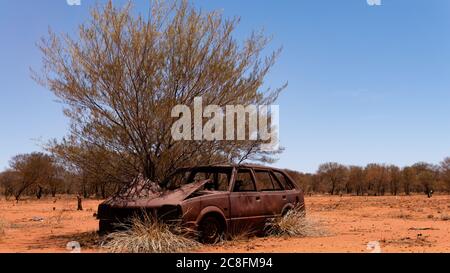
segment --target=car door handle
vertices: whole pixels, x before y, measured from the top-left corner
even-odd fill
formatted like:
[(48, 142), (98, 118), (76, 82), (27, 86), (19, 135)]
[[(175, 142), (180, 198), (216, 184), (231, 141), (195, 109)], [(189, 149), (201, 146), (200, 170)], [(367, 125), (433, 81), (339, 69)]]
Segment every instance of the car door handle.
[(260, 197), (256, 197), (256, 200), (259, 201), (262, 199)]
[(283, 200), (286, 200), (286, 195), (284, 195), (282, 196)]

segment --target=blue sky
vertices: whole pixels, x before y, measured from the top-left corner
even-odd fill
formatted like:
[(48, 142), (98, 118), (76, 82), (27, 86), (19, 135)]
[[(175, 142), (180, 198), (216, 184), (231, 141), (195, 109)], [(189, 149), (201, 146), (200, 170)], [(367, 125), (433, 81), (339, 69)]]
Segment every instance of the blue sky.
[[(369, 6), (365, 0), (271, 0), (194, 0), (194, 5), (205, 10), (220, 9), (228, 16), (241, 16), (241, 23), (236, 34), (239, 40), (255, 29), (264, 28), (267, 34), (274, 36), (271, 47), (284, 47), (282, 55), (267, 79), (265, 86), (277, 87), (288, 81), (289, 85), (279, 99), (281, 114), (281, 145), (286, 148), (276, 166), (314, 172), (320, 163), (334, 161), (346, 164), (364, 165), (371, 162), (390, 163), (404, 166), (420, 161), (437, 163), (450, 154), (450, 0), (382, 0), (382, 6)], [(68, 6), (65, 0), (0, 0), (0, 125), (0, 170), (7, 167), (9, 159), (15, 154), (40, 150), (40, 144), (51, 138), (60, 138), (68, 132), (68, 122), (62, 113), (62, 108), (51, 93), (35, 83), (30, 77), (29, 67), (39, 69), (41, 56), (35, 45), (41, 36), (45, 35), (49, 26), (57, 32), (74, 33), (78, 25), (88, 18), (88, 10), (96, 1), (81, 0), (81, 6)], [(146, 12), (149, 1), (135, 1), (136, 11)], [(120, 5), (126, 1), (113, 1)]]

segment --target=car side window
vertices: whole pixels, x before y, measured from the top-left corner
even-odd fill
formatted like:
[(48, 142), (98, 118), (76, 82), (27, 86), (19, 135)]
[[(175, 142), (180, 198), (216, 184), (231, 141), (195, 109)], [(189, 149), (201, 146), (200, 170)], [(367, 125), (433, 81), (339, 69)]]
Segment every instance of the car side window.
[(276, 177), (281, 184), (284, 188), (284, 189), (288, 190), (292, 190), (293, 188), (293, 186), (289, 182), (285, 176), (285, 175), (279, 172), (275, 171), (274, 173)]
[(284, 188), (281, 184), (274, 175), (274, 174), (270, 172), (270, 176), (272, 180), (274, 186), (274, 190), (279, 191), (284, 190), (285, 186)]
[(260, 171), (258, 170), (254, 172), (256, 177), (257, 183), (257, 189), (260, 191), (269, 191), (280, 190), (281, 188), (278, 182), (274, 181), (269, 171)]
[(237, 176), (236, 176), (234, 188), (233, 192), (245, 192), (256, 191), (255, 183), (254, 182), (250, 170), (244, 170), (238, 170)]

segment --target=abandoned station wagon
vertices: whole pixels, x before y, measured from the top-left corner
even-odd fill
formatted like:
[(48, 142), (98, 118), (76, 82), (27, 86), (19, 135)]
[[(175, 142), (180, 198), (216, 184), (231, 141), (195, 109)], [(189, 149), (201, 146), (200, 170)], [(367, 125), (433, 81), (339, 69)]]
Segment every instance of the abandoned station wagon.
[(251, 227), (255, 230), (261, 230), (268, 219), (283, 215), (291, 209), (298, 207), (304, 208), (304, 197), (302, 192), (284, 171), (272, 168), (249, 165), (241, 165), (235, 166), (228, 165), (224, 166), (209, 166), (180, 169), (166, 181), (162, 183), (166, 191), (143, 197), (127, 198), (115, 197), (108, 200), (99, 205), (98, 214), (100, 232), (110, 231), (116, 223), (125, 221), (129, 217), (138, 211), (145, 211), (166, 221), (180, 221), (186, 226), (198, 232), (201, 241), (208, 243), (216, 242), (223, 234), (232, 232), (243, 227)]

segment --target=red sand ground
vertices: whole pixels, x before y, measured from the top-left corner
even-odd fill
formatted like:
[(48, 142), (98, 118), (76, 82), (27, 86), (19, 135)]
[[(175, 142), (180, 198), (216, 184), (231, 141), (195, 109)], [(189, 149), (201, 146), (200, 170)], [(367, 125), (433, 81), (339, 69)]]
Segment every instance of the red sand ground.
[[(318, 228), (327, 231), (327, 235), (323, 237), (293, 238), (256, 238), (214, 246), (205, 246), (198, 252), (267, 252), (371, 252), (366, 245), (372, 241), (378, 241), (382, 252), (450, 252), (450, 196), (435, 196), (429, 200), (426, 196), (378, 197), (360, 197), (314, 196), (306, 198), (308, 217), (314, 219)], [(48, 198), (41, 200), (25, 200), (17, 204), (13, 201), (0, 201), (0, 252), (68, 252), (65, 245), (70, 241), (77, 241), (81, 243), (83, 252), (100, 252), (96, 232), (98, 223), (93, 215), (100, 201), (94, 200), (83, 201), (84, 211), (76, 211), (76, 197), (60, 197), (56, 199)], [(32, 217), (42, 217), (43, 221), (37, 221)]]

